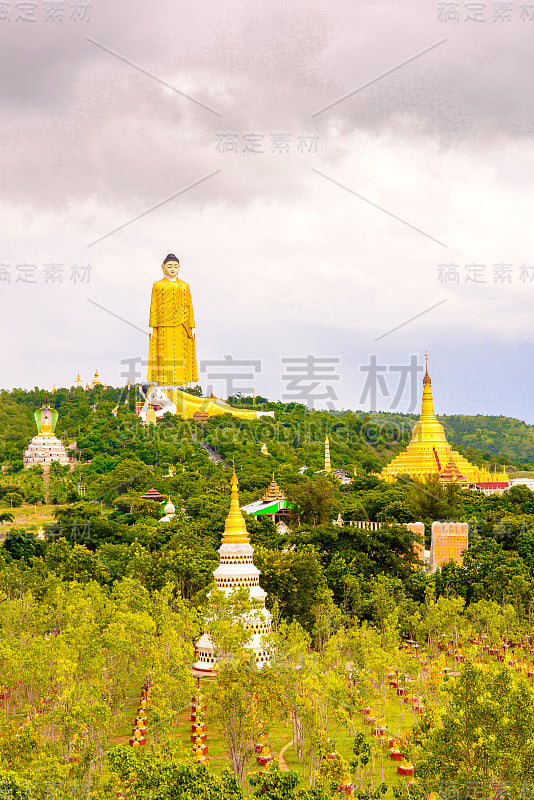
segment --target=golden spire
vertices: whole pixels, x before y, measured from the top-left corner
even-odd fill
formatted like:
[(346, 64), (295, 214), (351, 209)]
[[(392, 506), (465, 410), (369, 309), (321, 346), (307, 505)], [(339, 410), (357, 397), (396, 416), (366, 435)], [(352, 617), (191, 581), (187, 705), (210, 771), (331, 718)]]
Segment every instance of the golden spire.
[(240, 508), (238, 489), (238, 481), (234, 466), (231, 482), (231, 498), (230, 509), (226, 520), (224, 533), (222, 540), (222, 545), (227, 544), (250, 543), (245, 521)]
[(428, 372), (428, 356), (425, 352), (426, 369), (423, 381), (423, 387), (422, 409), (420, 421), (435, 421), (437, 422), (434, 409), (432, 392), (431, 387), (431, 379)]
[(425, 368), (426, 366), (425, 375), (423, 381), (424, 386), (427, 383), (431, 384), (431, 380), (428, 371), (428, 354), (429, 353), (425, 352)]

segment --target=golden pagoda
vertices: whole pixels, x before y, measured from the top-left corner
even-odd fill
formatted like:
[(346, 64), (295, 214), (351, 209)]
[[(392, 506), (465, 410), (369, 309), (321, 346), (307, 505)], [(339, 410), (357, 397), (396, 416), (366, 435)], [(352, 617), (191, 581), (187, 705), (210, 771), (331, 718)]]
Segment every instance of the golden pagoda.
[(332, 468), (331, 467), (330, 453), (328, 436), (326, 436), (325, 441), (325, 458), (324, 471), (327, 472), (331, 472)]
[(406, 449), (382, 470), (380, 477), (388, 482), (393, 482), (402, 474), (408, 475), (421, 481), (426, 481), (432, 476), (438, 476), (441, 483), (448, 484), (452, 483), (465, 486), (473, 485), (483, 489), (488, 485), (498, 487), (509, 483), (508, 476), (504, 470), (493, 474), (487, 469), (474, 466), (456, 451), (447, 441), (443, 427), (438, 421), (434, 411), (432, 392), (427, 360), (423, 386), (422, 409), (420, 418), (413, 429), (411, 442)]
[(225, 523), (225, 527), (221, 545), (236, 544), (249, 544), (250, 542), (246, 524), (239, 504), (238, 481), (234, 467), (231, 483), (231, 498), (230, 509)]
[(74, 388), (79, 388), (83, 389), (84, 387), (83, 382), (80, 377), (79, 373), (78, 372), (77, 378), (74, 382), (72, 386)]
[(103, 385), (101, 380), (98, 374), (98, 370), (95, 370), (95, 374), (93, 379), (91, 383), (91, 388), (95, 388), (97, 386), (101, 386)]
[(273, 502), (287, 499), (286, 496), (279, 487), (274, 477), (274, 471), (273, 476), (271, 481), (265, 493), (261, 496), (261, 501), (266, 502)]

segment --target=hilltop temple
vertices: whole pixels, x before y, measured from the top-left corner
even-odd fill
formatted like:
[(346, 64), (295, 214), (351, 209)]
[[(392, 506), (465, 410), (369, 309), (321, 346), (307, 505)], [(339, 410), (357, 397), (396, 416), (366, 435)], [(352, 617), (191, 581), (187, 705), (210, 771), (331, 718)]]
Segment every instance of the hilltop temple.
[[(254, 550), (251, 545), (245, 521), (239, 505), (238, 480), (234, 469), (231, 482), (231, 503), (219, 552), (220, 556), (220, 564), (213, 573), (216, 586), (228, 596), (234, 589), (244, 588), (248, 590), (250, 599), (257, 606), (242, 616), (241, 620), (246, 630), (253, 634), (246, 646), (254, 655), (256, 666), (260, 668), (269, 663), (269, 653), (262, 643), (262, 637), (271, 631), (271, 614), (265, 607), (266, 592), (259, 585), (260, 571), (254, 566), (253, 559)], [(207, 629), (195, 645), (197, 660), (193, 667), (194, 674), (198, 676), (215, 674), (217, 670), (219, 655)]]
[(411, 441), (407, 448), (382, 470), (380, 477), (388, 482), (393, 482), (401, 475), (408, 475), (421, 481), (426, 481), (432, 476), (438, 476), (442, 484), (457, 484), (463, 487), (479, 490), (487, 494), (503, 492), (509, 485), (509, 478), (504, 470), (493, 474), (487, 469), (474, 466), (456, 451), (452, 447), (447, 441), (443, 427), (438, 421), (434, 411), (431, 383), (427, 364), (423, 385), (422, 409), (420, 418), (413, 429)]
[(42, 407), (35, 412), (34, 417), (38, 433), (30, 441), (27, 448), (24, 452), (23, 458), (25, 469), (35, 464), (45, 464), (57, 461), (64, 466), (70, 463), (68, 455), (62, 442), (55, 436), (54, 431), (58, 415), (56, 409), (51, 409), (47, 400)]

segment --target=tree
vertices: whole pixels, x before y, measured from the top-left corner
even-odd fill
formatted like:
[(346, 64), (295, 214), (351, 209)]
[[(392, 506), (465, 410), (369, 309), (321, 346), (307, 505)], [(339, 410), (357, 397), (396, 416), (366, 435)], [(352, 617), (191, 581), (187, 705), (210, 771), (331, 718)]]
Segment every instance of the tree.
[(304, 546), (297, 550), (282, 552), (258, 548), (255, 555), (255, 564), (261, 570), (260, 583), (268, 594), (268, 603), (273, 603), (276, 599), (285, 618), (298, 620), (303, 627), (310, 629), (315, 621), (314, 606), (316, 602), (317, 591), (322, 581), (322, 569), (315, 549), (310, 546)]
[(255, 665), (253, 656), (250, 652), (242, 651), (238, 656), (224, 662), (217, 676), (216, 690), (210, 700), (208, 714), (210, 722), (219, 732), (227, 745), (232, 769), (237, 778), (243, 783), (246, 774), (247, 760), (253, 747), (259, 720), (265, 720), (266, 731), (275, 720), (281, 705), (283, 689), (276, 680), (271, 670), (267, 666), (258, 671)]
[(202, 798), (202, 800), (243, 800), (243, 792), (238, 780), (229, 770), (225, 769), (220, 777), (201, 766), (195, 766), (185, 761), (170, 747), (166, 747), (160, 754), (134, 752), (126, 745), (121, 745), (110, 752), (108, 759), (111, 767), (115, 774), (128, 782), (130, 791), (128, 796), (135, 800), (143, 800), (148, 797), (160, 800), (190, 800), (190, 798)]
[[(492, 599), (502, 603), (510, 600), (514, 594), (514, 577), (528, 578), (528, 571), (522, 559), (518, 556), (505, 553), (501, 544), (492, 539), (476, 539), (463, 554), (463, 564), (462, 571), (467, 594), (466, 598), (468, 602), (483, 599)], [(525, 586), (527, 593), (529, 586)]]
[(435, 520), (454, 519), (457, 514), (456, 505), (456, 497), (457, 487), (452, 486), (444, 487), (436, 474), (423, 483), (415, 482), (410, 482), (412, 487), (408, 497), (408, 505), (412, 508), (415, 518), (427, 524)]
[(428, 731), (419, 734), (419, 755), (416, 760), (416, 773), (427, 792), (454, 780), (456, 795), (461, 799), (471, 797), (475, 791), (478, 797), (496, 798), (506, 796), (519, 796), (525, 776), (531, 774), (534, 767), (534, 727), (533, 692), (523, 681), (516, 683), (506, 668), (491, 675), (473, 664), (466, 664), (457, 681), (451, 688), (448, 703), (441, 716), (427, 721)]
[(249, 782), (254, 789), (253, 796), (261, 800), (328, 800), (330, 794), (321, 785), (312, 789), (296, 789), (299, 781), (298, 775), (294, 772), (281, 772), (275, 762), (262, 776), (258, 773), (249, 775)]
[(327, 478), (322, 476), (313, 479), (291, 487), (288, 498), (292, 511), (292, 517), (314, 526), (331, 520), (339, 504), (337, 487)]

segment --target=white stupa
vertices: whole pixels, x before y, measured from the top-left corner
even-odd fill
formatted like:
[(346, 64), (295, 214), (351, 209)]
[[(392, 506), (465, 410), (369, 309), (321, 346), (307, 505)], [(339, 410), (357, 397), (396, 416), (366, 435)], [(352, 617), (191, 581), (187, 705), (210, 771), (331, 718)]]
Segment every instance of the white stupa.
[[(259, 585), (260, 572), (253, 564), (253, 552), (244, 518), (241, 512), (239, 501), (237, 476), (234, 469), (231, 484), (231, 503), (219, 552), (220, 556), (220, 564), (213, 573), (216, 586), (228, 595), (235, 589), (243, 587), (248, 589), (250, 598), (259, 604), (240, 619), (246, 630), (252, 633), (252, 637), (246, 645), (254, 654), (256, 665), (259, 669), (270, 662), (268, 650), (262, 643), (262, 638), (271, 631), (271, 614), (265, 607), (266, 592)], [(217, 669), (217, 654), (207, 629), (196, 644), (197, 661), (192, 668), (196, 674), (214, 674)]]
[[(29, 467), (35, 464), (44, 464), (56, 461), (63, 465), (67, 465), (70, 463), (68, 455), (62, 441), (55, 436), (53, 430), (53, 420), (52, 411), (46, 401), (40, 411), (35, 413), (35, 417), (38, 430), (38, 434), (32, 438), (23, 454), (23, 459), (25, 467)], [(54, 412), (56, 420), (58, 412)]]
[(176, 510), (175, 506), (171, 501), (169, 496), (168, 501), (164, 508), (164, 516), (158, 521), (163, 522), (171, 521), (174, 519)]

